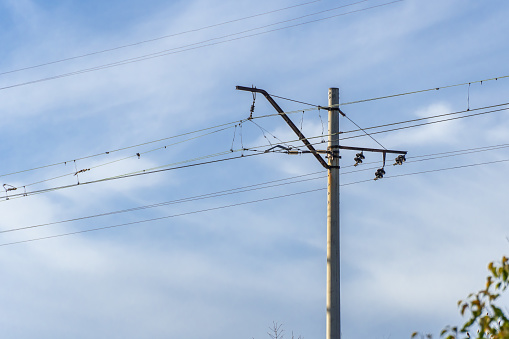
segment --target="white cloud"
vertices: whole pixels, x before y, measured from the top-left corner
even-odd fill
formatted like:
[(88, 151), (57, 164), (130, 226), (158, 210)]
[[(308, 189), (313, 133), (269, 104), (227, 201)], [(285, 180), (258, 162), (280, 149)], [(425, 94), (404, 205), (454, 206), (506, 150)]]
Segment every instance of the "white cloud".
[[(248, 117), (252, 95), (234, 91), (234, 85), (254, 85), (271, 93), (324, 106), (327, 87), (342, 87), (342, 101), (373, 97), (503, 74), (506, 48), (494, 31), (504, 32), (505, 22), (491, 20), (504, 12), (502, 7), (482, 6), (473, 1), (401, 3), (288, 30), (118, 67), (0, 92), (1, 174), (98, 153)], [(284, 322), (286, 328), (309, 338), (325, 336), (325, 192), (316, 193), (147, 223), (0, 248), (4, 287), (3, 330), (9, 337), (89, 337), (91, 327), (95, 337), (266, 337), (266, 328), (273, 320)], [(455, 300), (482, 285), (486, 264), (506, 252), (504, 203), (506, 165), (500, 164), (383, 180), (342, 187), (343, 337), (348, 338), (382, 336), (403, 337), (423, 328), (436, 328), (456, 320)], [(63, 9), (69, 16), (60, 19), (49, 9), (34, 2), (8, 2), (22, 18), (10, 32), (2, 71), (191, 29), (295, 4), (290, 2), (224, 2), (196, 1), (166, 4), (155, 0), (146, 2), (144, 16), (123, 22), (123, 8), (131, 3), (101, 2), (101, 10), (114, 12), (118, 25), (86, 27), (97, 17), (84, 18), (71, 3)], [(311, 155), (274, 154), (79, 187), (0, 203), (1, 229), (28, 226), (187, 197), (322, 170)], [(375, 136), (385, 147), (398, 147), (417, 155), (504, 142), (504, 119), (494, 116), (441, 123)], [(170, 48), (336, 6), (328, 0), (312, 5), (118, 51), (2, 77), (3, 86)], [(1, 243), (52, 235), (255, 200), (325, 186), (326, 179), (120, 215), (3, 234)], [(383, 123), (452, 112), (465, 101), (463, 88), (349, 106), (344, 110), (363, 127)], [(151, 145), (124, 151), (119, 157), (142, 153), (141, 159), (134, 158), (83, 173), (79, 180), (89, 180), (179, 161), (230, 149), (233, 130), (146, 155)], [(503, 150), (386, 167), (389, 176), (508, 157)], [(21, 185), (75, 170), (59, 166), (2, 178), (4, 184)], [(472, 92), (472, 103), (498, 103), (507, 86), (502, 79)], [(295, 140), (293, 132), (278, 116), (256, 121), (281, 140)], [(321, 134), (322, 127), (316, 112), (305, 112), (302, 130), (307, 137)], [(267, 145), (258, 127), (245, 123), (244, 145)], [(372, 179), (373, 169), (342, 176), (343, 183)], [(78, 168), (92, 168), (118, 154), (78, 161)], [(255, 115), (275, 113), (262, 96), (257, 97)], [(287, 110), (301, 109), (303, 105), (276, 99)], [(347, 145), (360, 145), (374, 142), (352, 139)], [(350, 153), (344, 152), (343, 167), (350, 165)], [(290, 116), (299, 127), (301, 114)], [(371, 154), (365, 163), (380, 161)], [(72, 175), (60, 183), (75, 183)], [(148, 16), (151, 7), (161, 9)], [(465, 57), (476, 51), (475, 60)]]

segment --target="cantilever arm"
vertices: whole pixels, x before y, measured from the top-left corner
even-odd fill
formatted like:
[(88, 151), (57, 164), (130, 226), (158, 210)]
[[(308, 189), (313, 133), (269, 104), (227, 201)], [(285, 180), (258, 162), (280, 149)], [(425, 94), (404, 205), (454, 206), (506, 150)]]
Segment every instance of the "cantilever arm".
[(330, 169), (330, 168), (326, 161), (322, 158), (311, 144), (298, 128), (295, 125), (289, 117), (285, 113), (268, 93), (264, 90), (255, 88), (240, 86), (236, 86), (236, 90), (248, 91), (251, 92), (260, 93), (264, 95), (269, 102), (276, 110), (282, 117), (305, 145), (325, 169)]

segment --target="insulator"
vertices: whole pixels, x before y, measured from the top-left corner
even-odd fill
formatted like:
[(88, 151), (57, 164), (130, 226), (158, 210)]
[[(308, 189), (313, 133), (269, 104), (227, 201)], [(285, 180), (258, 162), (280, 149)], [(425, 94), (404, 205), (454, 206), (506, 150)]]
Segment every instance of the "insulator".
[(399, 156), (395, 158), (395, 161), (394, 165), (402, 165), (406, 160), (406, 159), (405, 155), (399, 155)]
[(377, 180), (383, 178), (384, 174), (385, 174), (385, 170), (382, 168), (378, 169), (375, 173), (375, 179), (373, 180)]
[(361, 160), (365, 159), (365, 155), (364, 157), (363, 152), (359, 152), (361, 153), (357, 153), (354, 159), (355, 163), (354, 166), (356, 166), (364, 161)]

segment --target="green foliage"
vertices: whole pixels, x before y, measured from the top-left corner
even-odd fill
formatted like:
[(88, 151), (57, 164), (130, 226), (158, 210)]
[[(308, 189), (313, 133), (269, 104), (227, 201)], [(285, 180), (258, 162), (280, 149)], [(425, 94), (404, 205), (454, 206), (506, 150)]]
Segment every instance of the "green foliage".
[[(446, 339), (509, 339), (509, 322), (508, 315), (503, 312), (501, 308), (495, 305), (495, 302), (500, 296), (509, 286), (509, 260), (505, 255), (499, 263), (491, 262), (488, 266), (489, 274), (486, 280), (485, 288), (475, 293), (471, 293), (465, 300), (461, 300), (457, 303), (462, 316), (466, 315), (468, 319), (462, 327), (448, 326), (443, 329), (440, 335)], [(420, 333), (414, 332), (411, 337), (413, 338), (419, 335), (424, 338)]]

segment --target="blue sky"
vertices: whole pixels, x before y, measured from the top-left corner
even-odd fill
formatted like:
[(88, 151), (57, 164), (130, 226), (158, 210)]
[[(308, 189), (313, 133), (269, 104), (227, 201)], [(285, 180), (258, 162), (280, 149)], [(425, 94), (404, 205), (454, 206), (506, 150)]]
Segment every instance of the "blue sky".
[[(274, 320), (307, 339), (325, 337), (326, 191), (326, 173), (312, 156), (271, 153), (246, 157), (278, 144), (299, 146), (288, 126), (277, 116), (248, 120), (252, 94), (234, 90), (236, 85), (256, 86), (276, 95), (316, 105), (326, 105), (328, 87), (340, 87), (343, 112), (360, 126), (369, 127), (506, 103), (509, 80), (507, 36), (509, 4), (501, 0), (406, 0), (377, 7), (390, 1), (368, 0), (341, 9), (329, 10), (355, 1), (257, 1), (52, 1), (0, 0), (0, 125), (0, 184), (19, 188), (0, 200), (0, 230), (52, 223), (48, 225), (0, 234), (0, 244), (9, 243), (164, 217), (155, 221), (0, 247), (0, 269), (2, 273), (0, 320), (3, 335), (18, 338), (267, 338), (267, 328)], [(387, 179), (371, 181), (382, 156), (366, 153), (366, 163), (353, 168), (354, 151), (342, 152), (341, 230), (342, 338), (408, 338), (414, 330), (438, 334), (444, 325), (462, 323), (455, 302), (483, 286), (487, 263), (507, 254), (509, 242), (506, 210), (509, 130), (507, 110), (373, 135), (385, 148), (408, 150), (408, 162), (401, 166), (386, 165)], [(276, 99), (304, 134), (319, 144), (327, 113), (295, 102)], [(64, 223), (56, 222), (171, 201), (278, 180), (284, 185)], [(84, 183), (139, 171), (241, 156), (237, 159), (91, 184)], [(37, 81), (167, 50), (173, 54), (47, 81)], [(354, 104), (348, 102), (470, 82), (440, 90)], [(260, 94), (256, 99), (254, 117), (274, 114), (274, 110)], [(380, 147), (366, 136), (341, 140), (347, 146)], [(441, 157), (428, 155), (497, 145), (504, 147)], [(347, 139), (357, 127), (342, 117), (341, 128)], [(74, 187), (21, 197), (16, 195), (67, 185)], [(501, 162), (441, 171), (436, 170), (495, 161)], [(303, 23), (293, 27), (243, 38), (247, 35)], [(72, 57), (133, 45), (76, 59)], [(305, 23), (344, 13), (331, 19)]]

